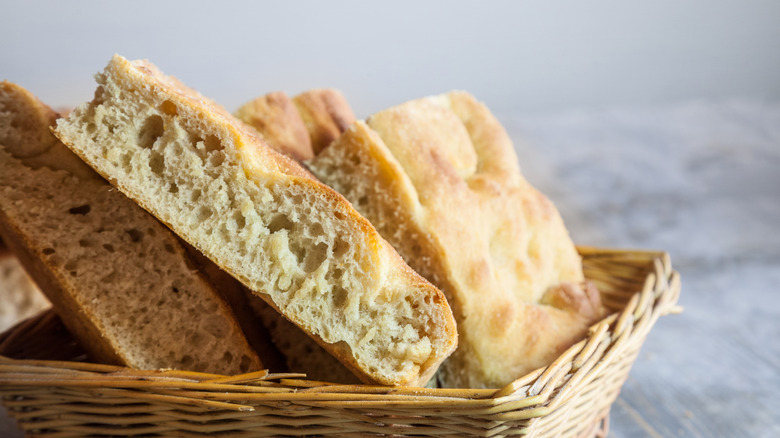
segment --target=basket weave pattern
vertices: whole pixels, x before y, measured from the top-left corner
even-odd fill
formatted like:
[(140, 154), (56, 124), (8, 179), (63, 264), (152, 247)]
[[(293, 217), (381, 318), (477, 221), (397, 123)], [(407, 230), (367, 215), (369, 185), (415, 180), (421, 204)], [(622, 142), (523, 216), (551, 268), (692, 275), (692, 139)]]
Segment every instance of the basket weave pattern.
[[(586, 277), (597, 284), (607, 307), (615, 312), (593, 326), (587, 338), (568, 349), (552, 364), (529, 374), (500, 389), (439, 389), (341, 385), (311, 381), (299, 374), (269, 374), (265, 371), (235, 376), (224, 376), (178, 371), (145, 371), (74, 361), (80, 352), (55, 327), (59, 319), (51, 313), (30, 319), (0, 336), (0, 394), (2, 401), (28, 435), (47, 437), (115, 436), (292, 436), (315, 435), (357, 436), (476, 436), (581, 437), (606, 436), (609, 408), (617, 396), (647, 334), (660, 316), (680, 310), (675, 306), (680, 292), (679, 275), (672, 270), (668, 255), (662, 252), (607, 250), (580, 247)], [(69, 359), (57, 361), (40, 359)]]

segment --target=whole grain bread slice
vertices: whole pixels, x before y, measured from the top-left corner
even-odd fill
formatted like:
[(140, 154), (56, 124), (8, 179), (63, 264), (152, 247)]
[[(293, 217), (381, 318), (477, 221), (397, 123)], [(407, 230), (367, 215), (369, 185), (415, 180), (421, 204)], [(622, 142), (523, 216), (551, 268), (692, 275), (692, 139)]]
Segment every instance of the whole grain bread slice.
[(225, 110), (144, 61), (131, 62), (116, 54), (102, 73), (97, 75), (98, 87), (93, 100), (76, 108), (66, 120), (59, 120), (55, 132), (61, 140), (121, 190), (168, 225), (183, 238), (255, 292), (331, 352), (365, 382), (395, 385), (423, 385), (456, 346), (457, 335), (452, 313), (442, 293), (408, 267), (366, 219), (359, 215), (343, 197), (314, 178), (297, 163), (273, 150)]
[(21, 87), (4, 81), (0, 86), (0, 234), (50, 300), (68, 328), (96, 360), (145, 369), (172, 368), (223, 374), (235, 374), (260, 369), (262, 364), (247, 343), (231, 311), (204, 277), (190, 265), (188, 256), (176, 237), (156, 219), (112, 187), (52, 135), (50, 129), (58, 115)]
[(0, 332), (4, 331), (23, 319), (30, 317), (51, 306), (50, 302), (43, 295), (16, 258), (1, 240), (0, 243)]

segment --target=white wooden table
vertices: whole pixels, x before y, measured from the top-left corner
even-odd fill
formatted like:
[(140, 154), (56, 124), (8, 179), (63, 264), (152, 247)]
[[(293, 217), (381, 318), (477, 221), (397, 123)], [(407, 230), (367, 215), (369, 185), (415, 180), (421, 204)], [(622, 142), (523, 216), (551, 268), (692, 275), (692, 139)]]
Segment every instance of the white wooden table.
[[(611, 437), (780, 437), (780, 104), (732, 103), (689, 104), (640, 110), (574, 112), (545, 116), (499, 115), (515, 142), (525, 176), (556, 201), (576, 243), (609, 247), (662, 249), (671, 253), (674, 266), (682, 273), (684, 314), (661, 318), (648, 339), (611, 414)], [(0, 414), (0, 437), (21, 436)]]

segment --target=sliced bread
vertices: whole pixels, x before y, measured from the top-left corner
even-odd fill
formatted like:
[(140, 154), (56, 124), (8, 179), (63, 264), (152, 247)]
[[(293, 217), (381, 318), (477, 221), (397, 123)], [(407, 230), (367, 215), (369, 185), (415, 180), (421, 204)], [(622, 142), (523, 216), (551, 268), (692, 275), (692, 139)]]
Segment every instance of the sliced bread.
[(153, 217), (111, 186), (54, 137), (50, 130), (58, 115), (20, 86), (3, 81), (0, 85), (0, 234), (50, 300), (68, 328), (96, 360), (145, 369), (172, 368), (223, 374), (234, 374), (261, 369), (261, 363), (245, 339), (231, 311), (204, 277), (192, 267), (188, 257), (175, 235)]
[(456, 346), (457, 335), (452, 313), (442, 293), (408, 267), (366, 219), (359, 215), (343, 197), (318, 181), (294, 161), (273, 150), (225, 110), (144, 61), (131, 62), (116, 54), (102, 73), (97, 75), (98, 87), (93, 100), (76, 108), (66, 120), (59, 120), (55, 132), (62, 141), (120, 189), (171, 227), (174, 231), (317, 340), (365, 382), (395, 385), (423, 385)]

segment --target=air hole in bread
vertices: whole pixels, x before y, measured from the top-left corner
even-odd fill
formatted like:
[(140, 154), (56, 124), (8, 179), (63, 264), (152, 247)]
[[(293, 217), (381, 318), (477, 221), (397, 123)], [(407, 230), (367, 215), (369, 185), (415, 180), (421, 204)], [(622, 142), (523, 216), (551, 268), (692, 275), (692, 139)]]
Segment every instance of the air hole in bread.
[(88, 204), (70, 208), (68, 211), (70, 214), (77, 215), (85, 215), (89, 213), (91, 209), (90, 205)]
[(155, 175), (161, 176), (165, 168), (165, 163), (164, 158), (161, 154), (157, 152), (153, 152), (150, 156), (149, 164), (150, 168)]
[(164, 250), (168, 253), (172, 254), (174, 253), (174, 249), (172, 245), (167, 243), (164, 246)]
[(208, 153), (215, 151), (221, 150), (222, 146), (220, 141), (218, 137), (214, 135), (209, 135), (205, 138), (204, 143), (205, 151)]
[(213, 210), (210, 208), (206, 206), (200, 206), (197, 212), (197, 217), (198, 221), (202, 223), (203, 222), (210, 218), (213, 214)]
[(221, 151), (215, 151), (210, 154), (209, 160), (211, 165), (215, 167), (217, 167), (221, 165), (225, 160), (225, 154)]
[(169, 186), (168, 192), (173, 194), (178, 193), (179, 189), (179, 188), (177, 184), (172, 182)]
[(198, 201), (200, 198), (202, 193), (200, 189), (195, 189), (191, 192), (190, 201), (194, 203)]
[(141, 241), (143, 238), (143, 232), (140, 231), (136, 229), (129, 229), (125, 231), (129, 236), (132, 242), (136, 243)]
[(337, 219), (342, 220), (344, 220), (346, 216), (341, 212), (339, 211), (334, 211), (334, 215)]
[(132, 159), (132, 154), (130, 153), (126, 153), (122, 155), (121, 162), (121, 167), (126, 171), (130, 171), (132, 167), (131, 165)]
[(64, 266), (64, 268), (67, 270), (75, 270), (77, 266), (77, 261), (75, 260), (69, 260)]
[(311, 273), (315, 271), (323, 262), (327, 258), (328, 254), (328, 246), (325, 242), (321, 242), (309, 249), (305, 256), (305, 264), (304, 269), (307, 273)]
[(160, 106), (160, 110), (164, 113), (170, 116), (176, 116), (178, 113), (178, 109), (176, 105), (172, 102), (168, 100), (165, 100)]
[(333, 253), (334, 257), (341, 257), (349, 251), (350, 246), (349, 242), (341, 239), (337, 239), (333, 249)]
[(43, 254), (46, 255), (50, 255), (55, 253), (57, 251), (53, 248), (44, 248), (42, 251)]
[(115, 252), (115, 250), (114, 246), (108, 243), (102, 245), (104, 249), (111, 253)]
[(157, 115), (152, 115), (146, 119), (138, 133), (138, 144), (142, 147), (148, 149), (152, 148), (154, 144), (162, 135), (164, 131), (164, 123), (162, 118)]
[(335, 308), (343, 308), (346, 302), (347, 297), (348, 293), (342, 286), (338, 285), (334, 285), (331, 295), (331, 299)]
[(286, 216), (281, 214), (274, 217), (269, 224), (268, 228), (271, 233), (275, 233), (283, 229), (288, 230), (288, 231), (292, 230), (294, 225), (292, 221)]
[(80, 247), (88, 248), (89, 247), (93, 246), (95, 242), (91, 239), (80, 239), (79, 242), (78, 241)]
[(239, 230), (243, 229), (246, 225), (246, 219), (243, 214), (239, 211), (234, 211), (233, 218), (233, 220), (236, 226), (236, 229)]

